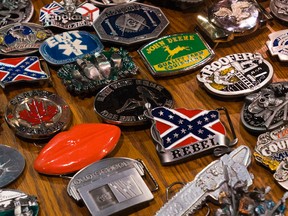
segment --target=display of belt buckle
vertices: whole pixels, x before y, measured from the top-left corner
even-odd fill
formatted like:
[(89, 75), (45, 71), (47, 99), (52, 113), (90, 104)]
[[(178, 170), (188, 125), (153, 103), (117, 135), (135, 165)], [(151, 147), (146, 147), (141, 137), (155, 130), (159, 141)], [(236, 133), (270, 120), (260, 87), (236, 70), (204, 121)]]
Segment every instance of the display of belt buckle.
[(81, 58), (88, 54), (94, 54), (102, 51), (104, 47), (100, 40), (93, 34), (88, 33), (90, 32), (83, 31), (73, 30), (75, 31), (70, 31), (55, 35), (45, 40), (40, 46), (39, 51), (43, 58), (50, 63), (55, 65), (59, 65), (73, 62), (80, 58)]
[(50, 72), (45, 62), (44, 64), (46, 71), (47, 69), (47, 74), (46, 72), (42, 70), (39, 58), (36, 56), (28, 56), (28, 57), (6, 58), (0, 60), (0, 85), (3, 89), (4, 88), (8, 85), (21, 82), (32, 82), (45, 80), (49, 80), (50, 78)]
[(268, 35), (270, 40), (266, 43), (269, 50), (272, 56), (278, 56), (281, 61), (288, 61), (288, 30), (283, 30), (275, 32), (274, 32)]
[(92, 26), (93, 21), (95, 21), (99, 15), (99, 8), (95, 7), (93, 4), (85, 2), (79, 5), (76, 5), (77, 0), (64, 0), (62, 5), (55, 1), (41, 8), (40, 13), (39, 21), (42, 22), (44, 27), (54, 27), (69, 30), (77, 29), (83, 27)]
[(219, 97), (228, 98), (242, 97), (257, 91), (265, 86), (271, 82), (273, 75), (273, 68), (271, 64), (263, 58), (261, 54), (257, 53), (238, 53), (225, 56), (220, 58), (216, 61), (204, 66), (201, 70), (199, 74), (197, 74), (197, 78), (203, 88), (212, 94)]
[(273, 15), (279, 19), (285, 22), (288, 22), (288, 2), (285, 0), (272, 0), (270, 1), (270, 5), (269, 7)]
[(69, 125), (71, 118), (71, 112), (69, 107), (66, 103), (61, 97), (54, 93), (42, 90), (31, 90), (33, 91), (24, 92), (19, 94), (9, 101), (6, 107), (5, 115), (5, 119), (8, 124), (16, 134), (23, 138), (34, 140), (46, 139), (50, 138), (58, 132), (65, 129)]
[(9, 146), (3, 145), (0, 144), (0, 188), (2, 188), (8, 185), (12, 182), (16, 180), (22, 173), (25, 167), (25, 161), (24, 157), (20, 154), (20, 152), (13, 148)]
[(255, 147), (254, 158), (259, 162), (266, 167), (268, 167), (271, 171), (275, 172), (273, 176), (277, 182), (287, 190), (288, 190), (288, 177), (287, 173), (288, 163), (288, 124), (280, 127), (270, 132), (267, 132), (258, 136), (257, 143)]
[(77, 59), (76, 63), (68, 64), (63, 65), (58, 71), (57, 74), (62, 80), (67, 90), (73, 94), (79, 95), (80, 97), (89, 96), (98, 91), (106, 85), (112, 82), (122, 78), (126, 78), (137, 74), (138, 68), (132, 59), (127, 51), (121, 48), (111, 48), (108, 50), (104, 50), (101, 52), (94, 55), (86, 55), (81, 59)]
[(99, 17), (93, 24), (94, 29), (102, 41), (110, 42), (112, 43), (129, 46), (133, 45), (157, 38), (166, 28), (169, 24), (168, 20), (163, 13), (160, 8), (144, 4), (138, 3), (129, 3), (125, 4), (122, 4), (104, 9), (101, 13)]
[[(148, 170), (141, 160), (136, 160), (128, 158), (107, 158), (89, 165), (75, 174), (68, 184), (67, 189), (68, 194), (77, 201), (83, 200), (90, 212), (94, 216), (104, 216), (113, 214), (142, 203), (148, 202), (153, 199), (153, 194), (150, 192), (158, 190), (158, 185), (154, 178)], [(149, 181), (154, 183), (154, 188), (150, 190), (143, 179), (146, 175), (148, 173)]]
[(37, 200), (38, 199), (34, 196), (28, 195), (18, 190), (12, 189), (0, 189), (0, 215), (8, 216), (17, 215), (37, 216), (39, 211), (39, 206)]
[(252, 133), (262, 133), (273, 130), (283, 125), (287, 124), (288, 104), (288, 82), (279, 82), (277, 83), (272, 83), (266, 87), (261, 89), (259, 92), (248, 95), (245, 99), (245, 103), (241, 111), (241, 121), (247, 130)]
[(235, 37), (242, 36), (249, 34), (255, 31), (266, 24), (267, 20), (272, 19), (272, 16), (254, 0), (244, 0), (240, 1), (234, 0), (222, 0), (214, 3), (209, 7), (208, 11), (208, 15), (198, 15), (197, 20), (197, 24), (201, 31), (207, 36), (215, 43), (222, 42), (226, 42), (231, 40)]
[(144, 0), (90, 0), (90, 2), (99, 7), (103, 7), (116, 6), (116, 5), (129, 3), (136, 2), (141, 2)]
[[(152, 120), (151, 135), (155, 143), (157, 152), (162, 164), (166, 165), (186, 160), (191, 157), (195, 158), (213, 151), (215, 156), (220, 156), (231, 151), (230, 147), (235, 145), (238, 140), (236, 137), (234, 129), (227, 110), (223, 107), (215, 110), (202, 110), (200, 109), (190, 110), (182, 108), (174, 109), (170, 109), (166, 107), (158, 107), (151, 109), (149, 108), (149, 104), (146, 104), (147, 110), (144, 114)], [(220, 120), (219, 111), (224, 111), (229, 124), (230, 130), (234, 139), (230, 141), (226, 134), (226, 129)]]
[(110, 84), (105, 87), (96, 95), (94, 105), (95, 112), (106, 122), (108, 123), (126, 126), (130, 126), (143, 125), (148, 123), (149, 121), (144, 114), (145, 108), (145, 103), (150, 103), (152, 107), (165, 106), (169, 108), (173, 107), (173, 100), (172, 96), (168, 90), (162, 86), (156, 83), (152, 82), (148, 80), (138, 79), (134, 79), (124, 79), (116, 81)]
[(45, 29), (41, 26), (37, 24), (31, 23), (12, 23), (14, 24), (7, 25), (1, 28), (0, 29), (0, 54), (3, 55), (15, 56), (26, 55), (38, 52), (39, 47), (42, 42), (49, 37), (54, 34), (49, 30)]
[(34, 12), (34, 8), (33, 4), (31, 0), (12, 0), (6, 1), (2, 0), (0, 3), (0, 9), (1, 7), (0, 16), (0, 27), (1, 27), (14, 23), (28, 22), (32, 17)]
[(202, 38), (198, 33), (180, 33), (176, 34), (165, 36), (149, 43), (145, 45), (138, 51), (140, 55), (145, 62), (148, 68), (153, 76), (167, 76), (180, 74), (189, 71), (194, 70), (207, 63), (215, 56), (214, 52), (206, 42)]

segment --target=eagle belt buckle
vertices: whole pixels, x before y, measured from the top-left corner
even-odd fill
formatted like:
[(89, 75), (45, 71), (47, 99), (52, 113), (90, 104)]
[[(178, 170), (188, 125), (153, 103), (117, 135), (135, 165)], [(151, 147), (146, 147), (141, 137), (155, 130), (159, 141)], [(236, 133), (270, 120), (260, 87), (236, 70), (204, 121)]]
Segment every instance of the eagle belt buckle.
[[(190, 110), (182, 108), (172, 109), (163, 106), (150, 109), (149, 104), (146, 104), (147, 112), (146, 110), (145, 115), (154, 121), (151, 128), (151, 135), (156, 144), (156, 149), (163, 165), (167, 165), (185, 160), (192, 157), (194, 158), (212, 151), (215, 156), (220, 156), (231, 151), (230, 147), (236, 144), (238, 140), (236, 137), (233, 126), (226, 108), (222, 107), (215, 110), (204, 110), (198, 109)], [(221, 123), (220, 118), (219, 111), (224, 111), (233, 137), (231, 141), (227, 136), (225, 126)]]
[[(87, 166), (74, 175), (74, 176), (70, 181), (67, 188), (67, 193), (77, 201), (83, 200), (90, 212), (94, 216), (103, 216), (110, 215), (136, 205), (147, 202), (153, 199), (153, 194), (150, 192), (158, 190), (158, 184), (145, 165), (141, 160), (136, 160), (128, 158), (107, 158), (91, 164)], [(153, 182), (154, 186), (154, 189), (149, 189), (142, 177), (146, 177), (146, 173), (149, 178), (147, 182)]]
[(241, 1), (233, 0), (222, 0), (214, 3), (209, 7), (207, 16), (202, 14), (197, 16), (197, 25), (202, 33), (210, 38), (214, 43), (225, 42), (229, 41), (234, 39), (234, 37), (243, 36), (249, 34), (266, 25), (267, 21), (271, 20), (272, 16), (260, 5), (258, 4), (256, 0), (245, 0)]

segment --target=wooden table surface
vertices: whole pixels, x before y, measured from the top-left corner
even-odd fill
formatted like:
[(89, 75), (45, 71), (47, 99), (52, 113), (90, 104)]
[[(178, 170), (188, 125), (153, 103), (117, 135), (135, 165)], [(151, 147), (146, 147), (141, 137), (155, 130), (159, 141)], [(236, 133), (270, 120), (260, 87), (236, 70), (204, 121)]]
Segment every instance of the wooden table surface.
[[(118, 145), (108, 157), (118, 157), (139, 158), (144, 161), (159, 184), (159, 190), (154, 193), (154, 199), (147, 207), (139, 209), (135, 208), (129, 215), (147, 216), (152, 215), (166, 202), (165, 187), (176, 181), (187, 182), (192, 181), (197, 173), (217, 158), (211, 155), (176, 165), (162, 166), (156, 152), (150, 133), (150, 125), (141, 129), (129, 128), (121, 128), (122, 134)], [(24, 141), (15, 136), (1, 115), (1, 126), (0, 143), (8, 145), (17, 149), (22, 153), (26, 160), (26, 166), (24, 172), (17, 180), (6, 187), (13, 188), (38, 197), (41, 216), (64, 215), (89, 215), (89, 212), (85, 206), (79, 206), (67, 195), (66, 188), (69, 180), (58, 177), (41, 175), (33, 169), (33, 163), (43, 145)], [(148, 79), (164, 86), (171, 92), (175, 101), (174, 107), (182, 107), (190, 109), (200, 108), (209, 110), (224, 106), (228, 109), (239, 140), (238, 145), (247, 145), (253, 151), (257, 137), (248, 133), (240, 123), (240, 112), (243, 105), (243, 99), (236, 101), (227, 101), (216, 99), (206, 93), (197, 83), (196, 76), (199, 70), (179, 76), (160, 79), (153, 78), (142, 61), (136, 50), (132, 50), (130, 53), (139, 68), (137, 78)], [(268, 26), (250, 35), (236, 39), (230, 42), (219, 44), (215, 50), (215, 60), (229, 54), (245, 52), (259, 52), (273, 65), (274, 71), (273, 82), (284, 81), (288, 79), (287, 68), (287, 63), (280, 62), (277, 57), (271, 57), (265, 45), (268, 38), (268, 34), (274, 31), (285, 29), (285, 25), (274, 19)], [(18, 94), (33, 89), (43, 89), (54, 92), (63, 97), (70, 106), (73, 116), (71, 126), (82, 123), (96, 123), (102, 121), (93, 110), (94, 97), (82, 99), (71, 95), (61, 82), (56, 73), (52, 70), (53, 87), (47, 85), (31, 87), (13, 87), (0, 91), (0, 109), (2, 114), (9, 100)], [(183, 11), (161, 8), (171, 23), (164, 35), (182, 32), (194, 32), (197, 10)], [(272, 189), (270, 196), (277, 201), (285, 191), (274, 181), (271, 173), (266, 169), (255, 162), (253, 157), (249, 170), (255, 175), (254, 186), (260, 187), (270, 185)], [(35, 12), (32, 20), (38, 24), (39, 8), (51, 2), (48, 0), (34, 1)], [(264, 7), (268, 8), (269, 2), (260, 2)], [(205, 10), (205, 3), (199, 8), (199, 12)], [(205, 215), (204, 210), (198, 215)]]

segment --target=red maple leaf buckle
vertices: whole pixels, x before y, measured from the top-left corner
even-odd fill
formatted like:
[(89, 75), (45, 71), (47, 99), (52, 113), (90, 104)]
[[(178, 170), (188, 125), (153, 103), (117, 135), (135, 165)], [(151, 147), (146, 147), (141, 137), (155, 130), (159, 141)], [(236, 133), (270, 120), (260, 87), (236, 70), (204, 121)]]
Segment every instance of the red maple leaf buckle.
[(26, 121), (32, 125), (33, 126), (43, 123), (53, 123), (53, 121), (51, 119), (58, 113), (58, 109), (57, 106), (53, 105), (46, 105), (45, 107), (45, 103), (42, 101), (38, 101), (33, 99), (30, 103), (27, 103), (29, 109), (26, 109), (19, 112), (19, 115), (21, 119)]

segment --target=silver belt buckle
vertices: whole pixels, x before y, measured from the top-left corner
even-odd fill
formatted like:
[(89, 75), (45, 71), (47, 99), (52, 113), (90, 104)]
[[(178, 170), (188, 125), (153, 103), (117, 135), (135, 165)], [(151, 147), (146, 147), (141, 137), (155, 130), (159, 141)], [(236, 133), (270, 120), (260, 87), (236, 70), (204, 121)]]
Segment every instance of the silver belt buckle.
[[(67, 190), (68, 194), (74, 198), (77, 202), (83, 200), (92, 215), (103, 216), (110, 215), (136, 205), (150, 201), (154, 198), (151, 192), (158, 189), (158, 185), (146, 167), (141, 161), (128, 158), (107, 158), (89, 165), (75, 174), (68, 184)], [(154, 185), (154, 189), (150, 190), (143, 179), (143, 178), (147, 172)]]

